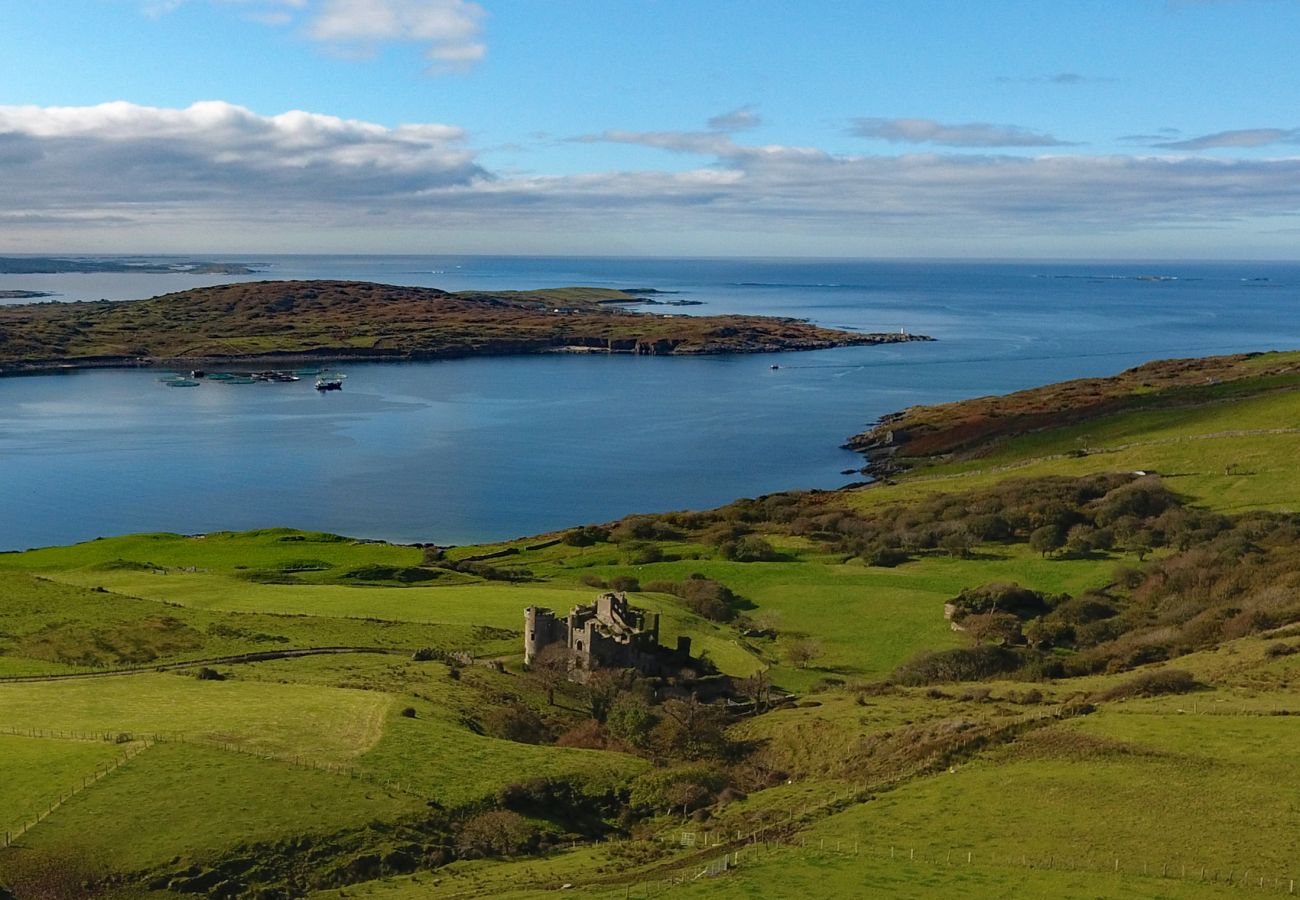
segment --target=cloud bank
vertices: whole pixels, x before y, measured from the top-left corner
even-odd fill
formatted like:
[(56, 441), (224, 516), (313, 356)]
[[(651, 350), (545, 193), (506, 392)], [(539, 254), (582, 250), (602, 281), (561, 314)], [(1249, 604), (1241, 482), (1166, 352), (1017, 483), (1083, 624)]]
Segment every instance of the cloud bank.
[(711, 252), (728, 235), (760, 236), (770, 246), (827, 240), (869, 252), (872, 239), (885, 236), (895, 244), (939, 238), (976, 245), (992, 237), (1024, 238), (1116, 235), (1115, 247), (1130, 246), (1124, 236), (1153, 227), (1222, 227), (1237, 220), (1300, 215), (1300, 159), (1216, 159), (1179, 155), (1010, 155), (990, 153), (835, 154), (818, 148), (743, 144), (727, 132), (606, 132), (579, 140), (637, 144), (706, 157), (687, 171), (605, 171), (559, 176), (505, 176), (489, 171), (456, 126), (425, 123), (392, 127), (298, 111), (267, 117), (228, 103), (209, 101), (178, 110), (120, 103), (78, 108), (0, 107), (0, 250), (16, 251), (39, 241), (69, 247), (101, 245), (111, 233), (124, 251), (141, 248), (139, 235), (165, 235), (173, 247), (211, 248), (214, 234), (235, 234), (248, 247), (281, 250), (283, 233), (344, 235), (356, 251), (372, 252), (421, 247), (440, 235), (487, 234), (494, 242), (484, 252), (524, 247), (565, 252), (564, 235), (581, 232), (631, 248), (649, 231), (694, 237), (695, 252)]

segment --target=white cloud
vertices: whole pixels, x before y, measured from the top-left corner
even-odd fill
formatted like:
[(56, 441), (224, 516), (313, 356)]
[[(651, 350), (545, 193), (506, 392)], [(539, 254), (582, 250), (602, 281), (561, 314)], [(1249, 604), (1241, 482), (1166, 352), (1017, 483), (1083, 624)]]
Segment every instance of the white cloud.
[(308, 35), (319, 41), (367, 50), (386, 42), (398, 41), (417, 42), (427, 45), (426, 56), (434, 69), (445, 71), (464, 68), (482, 59), (487, 49), (479, 39), (484, 10), (479, 5), (463, 0), (322, 0), (308, 27)]
[(1072, 144), (1044, 133), (1034, 132), (1018, 126), (981, 123), (943, 124), (932, 119), (918, 118), (858, 118), (853, 120), (850, 133), (860, 137), (879, 139), (894, 143), (928, 143), (945, 146), (966, 147), (1037, 147), (1068, 146)]
[[(385, 44), (397, 42), (422, 44), (429, 64), (427, 71), (436, 74), (465, 71), (486, 56), (486, 46), (481, 39), (482, 19), (487, 15), (481, 6), (468, 0), (211, 0), (217, 4), (242, 8), (246, 19), (270, 26), (302, 25), (302, 34), (313, 40), (337, 49), (352, 57), (372, 56)], [(172, 12), (188, 0), (149, 0), (141, 7), (147, 15), (158, 16)]]

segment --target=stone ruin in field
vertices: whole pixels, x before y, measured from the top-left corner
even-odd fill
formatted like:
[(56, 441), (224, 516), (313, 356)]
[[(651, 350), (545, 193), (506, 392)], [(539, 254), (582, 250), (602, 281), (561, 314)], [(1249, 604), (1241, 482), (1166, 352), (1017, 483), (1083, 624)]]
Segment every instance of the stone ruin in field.
[(633, 669), (643, 675), (654, 676), (667, 674), (690, 662), (690, 637), (678, 637), (675, 650), (659, 644), (659, 616), (631, 606), (623, 593), (608, 592), (600, 595), (593, 604), (573, 607), (565, 618), (558, 618), (551, 609), (533, 606), (525, 609), (524, 662), (529, 665), (551, 647), (563, 647), (571, 681), (585, 681), (590, 673), (602, 669)]

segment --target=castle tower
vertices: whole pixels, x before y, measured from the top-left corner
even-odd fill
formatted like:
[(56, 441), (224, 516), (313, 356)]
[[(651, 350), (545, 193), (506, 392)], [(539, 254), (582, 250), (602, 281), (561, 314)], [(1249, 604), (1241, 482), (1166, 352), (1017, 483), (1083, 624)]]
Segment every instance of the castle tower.
[(555, 641), (558, 623), (550, 609), (531, 606), (524, 610), (525, 627), (524, 634), (524, 662), (528, 666), (542, 649)]

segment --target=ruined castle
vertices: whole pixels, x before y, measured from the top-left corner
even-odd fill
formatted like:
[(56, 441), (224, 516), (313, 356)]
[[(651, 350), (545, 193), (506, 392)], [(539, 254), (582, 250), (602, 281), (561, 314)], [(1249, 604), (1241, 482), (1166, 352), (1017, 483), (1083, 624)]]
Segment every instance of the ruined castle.
[(590, 672), (604, 668), (630, 668), (646, 675), (664, 674), (674, 664), (681, 666), (690, 660), (690, 637), (679, 637), (675, 651), (659, 645), (659, 618), (629, 605), (625, 594), (609, 592), (600, 595), (594, 604), (573, 607), (564, 620), (557, 617), (551, 609), (529, 606), (525, 611), (524, 651), (526, 664), (531, 664), (544, 649), (553, 645), (561, 645), (566, 649), (570, 678), (582, 682)]

